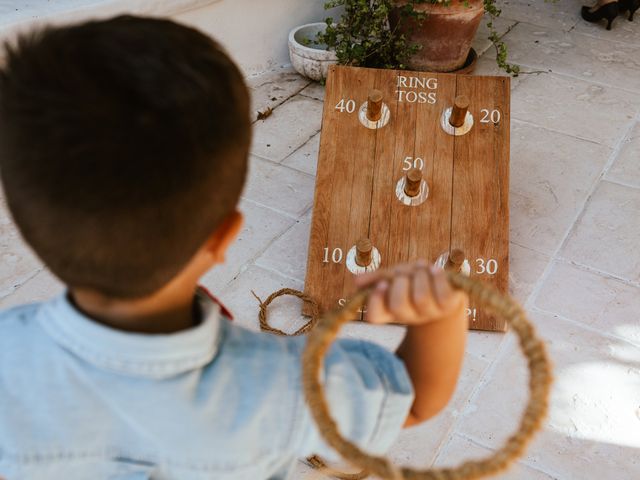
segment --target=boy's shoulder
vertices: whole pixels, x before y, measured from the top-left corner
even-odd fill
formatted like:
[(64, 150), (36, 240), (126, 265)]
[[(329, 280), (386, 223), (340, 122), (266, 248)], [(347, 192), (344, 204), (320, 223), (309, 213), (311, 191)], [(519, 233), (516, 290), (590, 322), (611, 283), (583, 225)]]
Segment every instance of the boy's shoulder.
[(249, 328), (239, 324), (237, 321), (224, 319), (222, 332), (224, 348), (232, 350), (237, 354), (248, 354), (255, 353), (256, 350), (267, 352), (279, 352), (294, 355), (300, 353), (305, 341), (304, 337), (275, 335)]
[(17, 355), (22, 355), (25, 351), (29, 350), (29, 345), (33, 345), (42, 341), (45, 337), (44, 333), (40, 327), (38, 320), (39, 314), (46, 302), (40, 303), (32, 303), (15, 306), (0, 310), (0, 353)]
[(221, 333), (218, 353), (213, 363), (218, 368), (229, 368), (244, 373), (236, 380), (242, 382), (241, 378), (245, 378), (248, 383), (247, 387), (256, 386), (255, 379), (262, 379), (261, 384), (268, 383), (268, 379), (281, 374), (294, 375), (299, 368), (299, 363), (305, 343), (304, 337), (281, 336), (269, 334), (244, 327), (233, 321), (224, 320), (221, 324)]
[[(7, 308), (0, 310), (0, 331), (14, 329), (22, 329), (29, 328), (34, 322), (38, 312), (41, 307), (42, 303), (28, 303)], [(0, 341), (6, 336), (0, 335)]]

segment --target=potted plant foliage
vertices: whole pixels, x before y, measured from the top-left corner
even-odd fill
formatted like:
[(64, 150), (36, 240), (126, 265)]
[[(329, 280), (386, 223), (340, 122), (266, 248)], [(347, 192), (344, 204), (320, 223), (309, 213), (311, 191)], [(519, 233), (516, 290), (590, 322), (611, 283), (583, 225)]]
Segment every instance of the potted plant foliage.
[(342, 17), (337, 22), (332, 18), (326, 18), (326, 28), (318, 33), (314, 43), (326, 46), (327, 50), (335, 53), (339, 64), (379, 68), (393, 68), (449, 72), (464, 72), (473, 58), (472, 43), (484, 13), (489, 15), (489, 37), (496, 49), (498, 66), (508, 73), (518, 75), (519, 67), (508, 63), (506, 47), (493, 26), (493, 21), (500, 13), (493, 0), (330, 0), (325, 3), (325, 8), (343, 7)]

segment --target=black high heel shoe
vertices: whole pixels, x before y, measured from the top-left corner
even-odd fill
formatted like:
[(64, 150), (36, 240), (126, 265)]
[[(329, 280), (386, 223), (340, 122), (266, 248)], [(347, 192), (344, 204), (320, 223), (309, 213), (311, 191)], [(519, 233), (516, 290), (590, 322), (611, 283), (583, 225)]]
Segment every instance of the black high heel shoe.
[(621, 14), (629, 10), (629, 15), (628, 20), (633, 22), (633, 17), (636, 10), (640, 9), (640, 0), (619, 0), (619, 10)]
[[(603, 5), (591, 12), (591, 7), (583, 6), (581, 12), (582, 18), (589, 22), (597, 22), (605, 18), (607, 19), (607, 30), (611, 30), (612, 21), (619, 15), (619, 7), (618, 2), (612, 2)], [(640, 0), (629, 0), (630, 3), (636, 1), (640, 2)]]

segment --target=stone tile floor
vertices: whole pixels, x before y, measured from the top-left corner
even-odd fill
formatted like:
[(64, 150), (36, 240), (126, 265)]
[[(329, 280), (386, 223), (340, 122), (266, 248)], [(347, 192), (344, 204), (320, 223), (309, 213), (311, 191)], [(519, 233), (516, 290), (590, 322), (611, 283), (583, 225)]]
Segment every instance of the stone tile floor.
[[(640, 479), (640, 248), (640, 82), (640, 19), (633, 23), (619, 17), (612, 31), (581, 21), (577, 0), (561, 0), (557, 3), (528, 0), (503, 0), (503, 14), (497, 25), (510, 48), (511, 59), (530, 72), (512, 80), (511, 221), (511, 291), (529, 310), (542, 336), (546, 339), (556, 368), (551, 412), (545, 428), (519, 464), (500, 479)], [(257, 328), (257, 305), (251, 290), (263, 297), (282, 287), (303, 287), (324, 88), (284, 68), (250, 79), (254, 110), (273, 107), (272, 117), (256, 122), (250, 176), (241, 206), (247, 222), (225, 265), (209, 273), (202, 282), (221, 296), (245, 327)], [(417, 466), (454, 465), (464, 458), (483, 456), (498, 446), (515, 427), (526, 393), (526, 373), (512, 335), (471, 331), (464, 369), (455, 395), (447, 409), (431, 422), (404, 432), (391, 452), (395, 460)], [(0, 308), (50, 297), (62, 288), (23, 245), (4, 210), (0, 215)], [(343, 335), (363, 337), (394, 348), (403, 336), (401, 328), (351, 325)], [(291, 329), (300, 324), (299, 304), (285, 299), (271, 309), (274, 326)], [(497, 74), (492, 51), (481, 30), (474, 47), (481, 55), (477, 74)], [(314, 478), (319, 475), (300, 463), (298, 478)]]

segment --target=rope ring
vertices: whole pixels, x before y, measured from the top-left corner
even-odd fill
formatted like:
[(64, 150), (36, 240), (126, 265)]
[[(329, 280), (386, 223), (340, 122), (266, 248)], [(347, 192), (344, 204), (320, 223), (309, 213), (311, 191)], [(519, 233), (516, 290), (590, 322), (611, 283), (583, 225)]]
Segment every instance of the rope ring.
[(303, 390), (313, 418), (323, 438), (332, 447), (346, 460), (356, 466), (388, 480), (465, 480), (476, 479), (502, 472), (521, 456), (537, 431), (542, 427), (542, 423), (548, 411), (548, 401), (552, 379), (551, 366), (543, 342), (538, 338), (532, 325), (520, 305), (512, 298), (499, 292), (494, 287), (458, 273), (447, 272), (449, 281), (453, 287), (465, 291), (469, 297), (492, 313), (505, 319), (518, 338), (520, 347), (527, 360), (530, 374), (529, 383), (530, 396), (517, 431), (509, 437), (503, 446), (485, 459), (466, 462), (456, 468), (437, 468), (422, 470), (405, 467), (396, 467), (386, 458), (368, 454), (341, 436), (335, 421), (331, 416), (319, 376), (324, 357), (341, 328), (367, 299), (370, 290), (364, 290), (357, 293), (341, 308), (323, 316), (309, 335), (302, 359)]
[[(273, 293), (263, 302), (254, 291), (251, 292), (259, 303), (259, 318), (260, 330), (283, 336), (295, 336), (303, 334), (313, 329), (317, 323), (319, 315), (319, 304), (310, 296), (301, 291), (288, 288), (284, 288)], [(310, 321), (291, 334), (287, 333), (270, 325), (267, 320), (267, 314), (268, 306), (277, 298), (286, 295), (296, 296), (301, 299), (310, 306), (311, 310)], [(328, 466), (321, 457), (315, 455), (307, 458), (307, 461), (313, 468), (330, 475), (340, 480), (362, 480), (368, 476), (368, 472), (364, 471), (353, 473), (340, 472)]]
[[(289, 288), (284, 288), (273, 293), (263, 302), (254, 291), (251, 292), (259, 303), (259, 319), (260, 329), (277, 335), (288, 336), (299, 336), (312, 330), (318, 321), (319, 313), (319, 307), (317, 302), (311, 297), (303, 292)], [(296, 296), (311, 307), (310, 320), (296, 331), (292, 333), (288, 333), (271, 326), (268, 322), (267, 317), (267, 310), (269, 305), (277, 298), (286, 295)]]
[(322, 474), (329, 475), (340, 480), (363, 480), (369, 476), (369, 472), (363, 470), (359, 472), (352, 473), (342, 472), (328, 466), (323, 459), (316, 455), (306, 458), (306, 461), (315, 469), (321, 472)]

